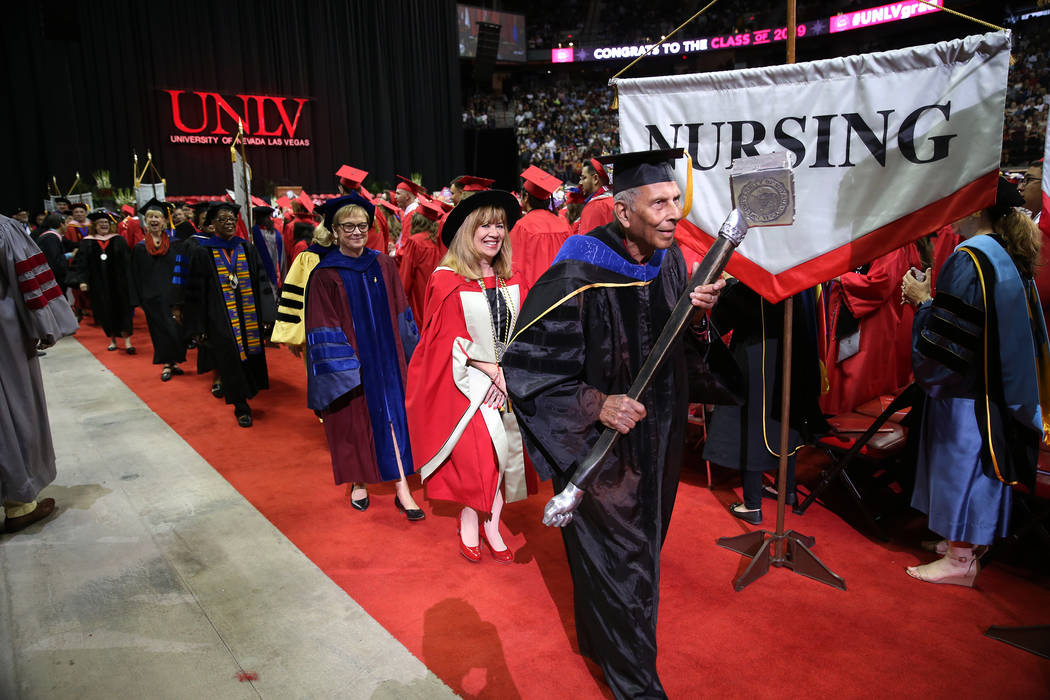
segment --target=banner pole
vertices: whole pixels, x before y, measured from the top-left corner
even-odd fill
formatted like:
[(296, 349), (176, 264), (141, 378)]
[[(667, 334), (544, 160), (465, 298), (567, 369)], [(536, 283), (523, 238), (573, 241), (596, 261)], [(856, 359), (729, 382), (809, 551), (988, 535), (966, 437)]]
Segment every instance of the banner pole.
[[(784, 300), (783, 318), (781, 384), (780, 445), (777, 479), (777, 525), (774, 534), (762, 529), (738, 536), (718, 538), (718, 545), (751, 557), (752, 561), (734, 582), (734, 589), (739, 591), (768, 572), (770, 566), (785, 567), (796, 573), (846, 591), (846, 582), (820, 561), (809, 549), (815, 545), (815, 539), (794, 531), (785, 531), (786, 489), (786, 471), (791, 450), (789, 432), (793, 334), (793, 296)], [(795, 64), (796, 20), (796, 0), (787, 0), (787, 47), (786, 64)]]

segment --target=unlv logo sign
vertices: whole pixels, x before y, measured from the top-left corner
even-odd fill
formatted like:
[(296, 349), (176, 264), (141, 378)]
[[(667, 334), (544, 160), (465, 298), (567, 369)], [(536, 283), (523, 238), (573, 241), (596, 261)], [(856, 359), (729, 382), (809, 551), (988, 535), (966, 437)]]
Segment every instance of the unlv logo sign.
[(237, 95), (233, 97), (224, 97), (217, 93), (180, 90), (163, 90), (169, 97), (173, 132), (168, 139), (173, 144), (231, 144), (237, 132), (239, 123), (243, 124), (245, 145), (306, 147), (310, 146), (310, 139), (301, 133), (301, 120), (308, 98), (259, 95)]

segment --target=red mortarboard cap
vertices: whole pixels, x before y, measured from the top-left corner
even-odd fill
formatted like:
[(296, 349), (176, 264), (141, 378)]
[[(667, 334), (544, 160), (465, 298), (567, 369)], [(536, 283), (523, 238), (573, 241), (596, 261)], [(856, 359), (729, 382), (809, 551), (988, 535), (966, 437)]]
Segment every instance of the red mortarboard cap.
[(388, 210), (395, 215), (400, 215), (401, 211), (399, 207), (392, 203), (388, 201), (381, 198), (375, 198), (375, 204), (383, 207)]
[(604, 186), (608, 186), (610, 183), (610, 179), (608, 173), (604, 168), (602, 162), (595, 158), (590, 158), (589, 163), (592, 168), (597, 174), (601, 182)]
[(286, 196), (282, 196), (277, 199), (277, 204), (282, 210), (291, 208), (291, 202)]
[(442, 210), (437, 201), (431, 200), (424, 200), (426, 201), (421, 201), (416, 211), (432, 221), (437, 221), (441, 218)]
[(427, 195), (427, 191), (425, 188), (411, 180), (400, 175), (395, 176), (402, 181), (397, 185), (397, 189), (406, 189), (417, 195)]
[(135, 210), (130, 204), (126, 204), (121, 206), (121, 212), (122, 212), (130, 216), (134, 216)]
[(343, 164), (335, 173), (340, 179), (341, 184), (345, 187), (350, 188), (355, 188), (359, 186), (368, 174), (368, 172)]
[(441, 200), (436, 200), (443, 210), (443, 211), (447, 212), (451, 211), (454, 207), (451, 203)]
[(484, 191), (490, 189), (495, 182), (495, 180), (475, 176), (465, 175), (457, 179), (456, 184), (464, 191)]
[(531, 195), (540, 199), (548, 199), (564, 182), (534, 165), (530, 165), (525, 171), (521, 173), (521, 177), (525, 180), (523, 187)]
[(303, 189), (296, 198), (296, 199), (308, 212), (313, 213), (315, 208), (313, 200), (309, 196)]
[(252, 204), (257, 207), (263, 207), (272, 208), (268, 203), (260, 198), (253, 195), (251, 199)]

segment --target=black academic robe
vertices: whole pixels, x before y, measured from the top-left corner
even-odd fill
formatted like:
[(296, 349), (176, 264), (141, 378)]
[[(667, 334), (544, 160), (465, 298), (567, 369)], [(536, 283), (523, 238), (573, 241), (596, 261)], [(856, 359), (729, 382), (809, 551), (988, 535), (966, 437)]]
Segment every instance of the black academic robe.
[[(183, 316), (186, 333), (201, 338), (200, 345), (205, 351), (205, 356), (198, 359), (198, 372), (218, 369), (227, 404), (236, 404), (254, 396), (260, 390), (268, 388), (268, 372), (263, 341), (266, 337), (263, 327), (274, 323), (276, 309), (273, 289), (257, 252), (252, 244), (236, 236), (228, 240), (213, 236), (183, 249), (188, 259), (187, 279), (183, 295)], [(245, 271), (237, 276), (237, 284), (228, 306), (213, 250), (223, 255), (234, 254)], [(250, 301), (254, 302), (254, 314), (247, 308)]]
[(172, 243), (163, 254), (152, 255), (143, 240), (132, 249), (130, 266), (131, 304), (143, 308), (154, 349), (153, 364), (171, 364), (185, 361), (186, 346), (181, 329), (172, 317), (172, 279), (176, 256)]
[[(781, 384), (783, 321), (783, 303), (771, 305), (742, 283), (732, 281), (723, 291), (711, 315), (713, 327), (721, 334), (733, 333), (729, 348), (738, 365), (742, 368), (747, 380), (747, 400), (740, 406), (718, 406), (713, 413), (702, 457), (721, 466), (749, 471), (770, 471), (778, 468), (780, 448)], [(816, 342), (816, 319), (808, 291), (796, 296), (793, 309), (791, 402), (789, 440), (792, 452), (815, 434), (825, 432), (828, 428), (818, 404), (820, 378)], [(794, 469), (793, 456), (789, 461), (789, 468)]]
[[(651, 350), (688, 280), (683, 255), (677, 246), (656, 253), (646, 266), (637, 264), (628, 255), (616, 223), (568, 239), (549, 270), (540, 277), (522, 305), (517, 334), (504, 356), (505, 377), (527, 451), (541, 479), (553, 478), (556, 491), (562, 489), (605, 427), (597, 420), (605, 395), (625, 393)], [(656, 614), (659, 590), (659, 554), (667, 531), (678, 485), (688, 404), (689, 350), (699, 349), (693, 336), (671, 348), (669, 357), (640, 398), (648, 414), (628, 435), (620, 437), (580, 504), (574, 521), (562, 530), (574, 586), (575, 616), (580, 650), (600, 664), (610, 687), (618, 698), (665, 698), (656, 670)], [(583, 288), (581, 292), (542, 315), (560, 300)]]
[(65, 253), (65, 239), (54, 229), (42, 231), (35, 241), (43, 253), (52, 271), (56, 282), (64, 293), (68, 286), (68, 263)]
[(133, 306), (131, 302), (128, 269), (130, 262), (130, 250), (125, 240), (117, 233), (103, 241), (93, 237), (81, 239), (66, 281), (72, 288), (85, 283), (90, 287), (87, 293), (91, 302), (92, 313), (96, 321), (102, 328), (106, 336), (111, 338), (132, 333)]

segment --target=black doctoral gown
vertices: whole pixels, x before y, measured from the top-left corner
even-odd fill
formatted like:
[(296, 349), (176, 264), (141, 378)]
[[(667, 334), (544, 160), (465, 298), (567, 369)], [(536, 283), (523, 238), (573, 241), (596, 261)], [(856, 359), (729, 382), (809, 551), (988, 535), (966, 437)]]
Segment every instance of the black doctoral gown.
[[(227, 404), (236, 404), (252, 397), (260, 390), (268, 388), (268, 374), (264, 346), (264, 326), (273, 325), (276, 313), (274, 292), (257, 251), (249, 242), (237, 237), (225, 240), (216, 235), (181, 249), (188, 258), (187, 280), (182, 291), (184, 327), (191, 336), (203, 336), (200, 346), (207, 354), (198, 357), (198, 372), (218, 369)], [(228, 303), (217, 265), (215, 250), (226, 256), (235, 253), (241, 271), (237, 275), (237, 284)], [(247, 307), (254, 301), (254, 313)]]
[(171, 243), (163, 254), (154, 255), (149, 252), (144, 241), (139, 241), (132, 250), (130, 268), (131, 300), (134, 305), (143, 308), (154, 349), (153, 364), (179, 363), (185, 361), (186, 348), (181, 329), (172, 317), (171, 309), (173, 301), (172, 282), (176, 253)]
[(133, 306), (130, 297), (128, 270), (130, 262), (130, 250), (124, 238), (118, 234), (114, 234), (107, 239), (84, 238), (80, 241), (67, 278), (68, 285), (74, 288), (85, 283), (89, 286), (88, 294), (91, 301), (92, 315), (109, 338), (132, 334)]
[[(710, 315), (718, 333), (733, 332), (729, 350), (747, 377), (747, 401), (741, 406), (721, 405), (714, 409), (702, 457), (721, 466), (749, 471), (769, 471), (777, 469), (779, 462), (782, 371), (783, 303), (772, 305), (739, 281), (730, 281)], [(789, 422), (790, 452), (829, 429), (818, 404), (820, 377), (816, 344), (816, 322), (811, 292), (806, 291), (796, 295), (793, 309), (791, 403)], [(789, 458), (789, 469), (794, 470), (794, 456)]]
[[(656, 253), (646, 265), (636, 264), (627, 253), (616, 223), (568, 239), (550, 268), (531, 289), (521, 309), (518, 334), (503, 359), (512, 404), (531, 460), (542, 479), (553, 478), (556, 491), (562, 489), (605, 427), (597, 420), (605, 395), (625, 393), (654, 344), (688, 280), (683, 255), (677, 246)], [(656, 670), (656, 638), (660, 551), (667, 532), (678, 485), (688, 405), (688, 351), (700, 348), (692, 335), (672, 348), (671, 355), (640, 398), (648, 414), (627, 436), (621, 436), (579, 506), (574, 522), (562, 530), (574, 586), (575, 618), (580, 650), (600, 664), (609, 685), (618, 698), (665, 698)], [(560, 300), (583, 288), (581, 292), (557, 306)]]

